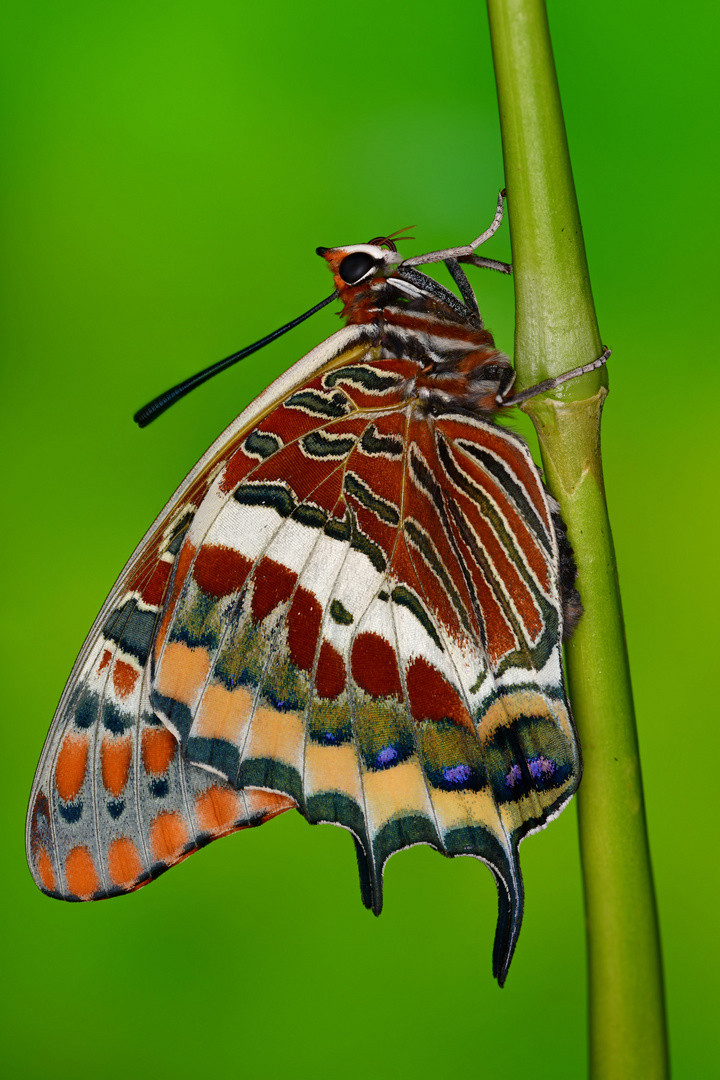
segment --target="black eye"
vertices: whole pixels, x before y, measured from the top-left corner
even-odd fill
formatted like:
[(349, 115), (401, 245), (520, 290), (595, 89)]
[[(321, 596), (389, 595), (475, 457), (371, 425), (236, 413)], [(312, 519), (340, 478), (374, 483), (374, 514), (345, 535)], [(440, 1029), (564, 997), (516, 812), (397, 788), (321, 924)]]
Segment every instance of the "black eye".
[(377, 260), (367, 253), (363, 252), (355, 252), (345, 257), (339, 267), (339, 271), (340, 275), (347, 284), (354, 284), (367, 275), (367, 273), (377, 265)]

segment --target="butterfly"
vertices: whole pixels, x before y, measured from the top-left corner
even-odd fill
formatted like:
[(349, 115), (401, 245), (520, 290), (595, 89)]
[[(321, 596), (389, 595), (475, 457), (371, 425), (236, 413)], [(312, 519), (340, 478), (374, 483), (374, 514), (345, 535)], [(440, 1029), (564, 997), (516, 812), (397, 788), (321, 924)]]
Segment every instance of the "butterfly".
[[(486, 329), (461, 262), (507, 271), (512, 268), (474, 254), (503, 219), (502, 192), (492, 224), (473, 244), (402, 260), (392, 236), (345, 247), (317, 248), (335, 278), (334, 294), (287, 326), (158, 398), (135, 417), (143, 425), (219, 367), (228, 366), (339, 296), (347, 324), (290, 368), (250, 405), (211, 446), (158, 517), (127, 564), (89, 633), (61, 699), (37, 769), (28, 812), (27, 853), (34, 880), (45, 893), (64, 900), (100, 899), (136, 889), (214, 839), (296, 809), (311, 823), (334, 822), (354, 837), (364, 905), (381, 913), (383, 865), (395, 851), (425, 843), (447, 856), (474, 856), (492, 869), (500, 898), (492, 970), (503, 985), (522, 921), (523, 890), (517, 850), (524, 836), (545, 826), (568, 803), (581, 777), (580, 752), (563, 681), (562, 639), (581, 614), (572, 555), (558, 511), (523, 440), (495, 420), (506, 408), (604, 362), (606, 358), (513, 396), (513, 368)], [(461, 299), (415, 266), (445, 261)]]

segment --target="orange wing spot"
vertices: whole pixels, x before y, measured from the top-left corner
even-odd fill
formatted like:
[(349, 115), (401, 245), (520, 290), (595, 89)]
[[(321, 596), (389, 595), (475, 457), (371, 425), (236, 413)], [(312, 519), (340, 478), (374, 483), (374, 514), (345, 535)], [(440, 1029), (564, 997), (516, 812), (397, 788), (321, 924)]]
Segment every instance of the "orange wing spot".
[(117, 738), (107, 735), (103, 739), (101, 746), (101, 764), (102, 778), (105, 789), (115, 797), (119, 797), (127, 783), (132, 755), (132, 741), (130, 737)]
[(150, 839), (154, 855), (158, 860), (170, 862), (176, 859), (180, 854), (189, 837), (186, 822), (178, 812), (166, 812), (159, 813), (152, 823), (150, 834)]
[(250, 815), (262, 814), (264, 821), (285, 811), (297, 808), (297, 802), (289, 796), (278, 793), (249, 788), (245, 790), (246, 802)]
[(145, 728), (142, 737), (142, 756), (144, 765), (147, 772), (156, 776), (161, 776), (165, 773), (177, 750), (177, 741), (171, 732), (166, 727), (160, 728)]
[(108, 866), (110, 877), (114, 884), (121, 887), (129, 888), (142, 873), (143, 867), (141, 859), (135, 844), (127, 837), (121, 837), (112, 841), (108, 850)]
[(68, 854), (65, 861), (65, 875), (69, 891), (82, 899), (88, 899), (99, 890), (99, 879), (94, 862), (89, 850), (86, 846), (76, 846)]
[(44, 845), (40, 845), (35, 861), (38, 875), (44, 888), (49, 891), (54, 891), (56, 886), (56, 880), (53, 865), (50, 857)]
[(203, 647), (191, 648), (181, 642), (173, 642), (167, 646), (162, 656), (157, 674), (157, 689), (160, 694), (190, 706), (199, 692), (205, 685), (211, 661), (208, 653)]
[(211, 832), (224, 831), (234, 826), (243, 815), (241, 800), (239, 794), (231, 789), (215, 785), (197, 795), (195, 809), (197, 820), (202, 830)]
[(242, 686), (230, 691), (217, 683), (208, 687), (203, 696), (193, 727), (193, 734), (204, 737), (225, 739), (241, 747), (253, 709), (254, 696)]
[(133, 690), (139, 676), (139, 671), (131, 665), (121, 660), (116, 660), (113, 669), (113, 684), (116, 692), (120, 698), (126, 698)]
[(69, 733), (64, 740), (57, 761), (55, 775), (55, 782), (60, 797), (65, 801), (71, 801), (76, 798), (82, 787), (86, 771), (89, 742), (88, 737)]
[(112, 658), (112, 654), (109, 650), (105, 649), (102, 654), (101, 661), (98, 667), (97, 672), (99, 674), (107, 667), (110, 662)]

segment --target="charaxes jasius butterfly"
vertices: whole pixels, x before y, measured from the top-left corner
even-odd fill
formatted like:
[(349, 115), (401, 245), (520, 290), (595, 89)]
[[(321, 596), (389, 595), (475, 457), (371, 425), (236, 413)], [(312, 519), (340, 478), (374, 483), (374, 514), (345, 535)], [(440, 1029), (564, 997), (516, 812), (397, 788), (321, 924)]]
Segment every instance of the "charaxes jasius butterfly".
[[(510, 267), (472, 254), (502, 219), (502, 195), (493, 223), (472, 245), (402, 260), (391, 238), (319, 251), (334, 275), (338, 295), (348, 324), (290, 368), (250, 405), (210, 448), (158, 517), (118, 579), (79, 655), (46, 741), (32, 791), (27, 830), (28, 860), (37, 884), (46, 894), (66, 900), (95, 900), (136, 889), (211, 840), (297, 808), (310, 823), (330, 822), (348, 829), (355, 840), (363, 902), (377, 914), (381, 911), (383, 865), (394, 852), (422, 842), (449, 856), (474, 856), (489, 865), (498, 886), (499, 912), (493, 959), (495, 976), (504, 983), (524, 910), (518, 842), (559, 814), (579, 784), (581, 759), (563, 683), (560, 643), (580, 612), (572, 556), (561, 520), (523, 440), (495, 423), (497, 413), (558, 380), (511, 397), (514, 371), (485, 328), (460, 261), (507, 271)], [(141, 424), (209, 375), (210, 368), (139, 412)], [(445, 260), (463, 300), (414, 267)]]

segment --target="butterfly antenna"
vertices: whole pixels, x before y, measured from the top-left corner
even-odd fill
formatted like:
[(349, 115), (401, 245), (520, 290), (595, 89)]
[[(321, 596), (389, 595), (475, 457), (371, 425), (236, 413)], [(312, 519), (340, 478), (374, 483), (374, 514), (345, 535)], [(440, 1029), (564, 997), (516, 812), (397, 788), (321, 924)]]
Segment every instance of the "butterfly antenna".
[(385, 239), (395, 239), (399, 238), (404, 239), (416, 239), (413, 237), (405, 236), (401, 236), (401, 234), (406, 233), (416, 226), (408, 226), (401, 228), (390, 234)]
[(397, 248), (393, 238), (404, 240), (411, 240), (416, 238), (409, 236), (399, 235), (416, 226), (407, 226), (388, 235), (376, 237), (368, 241), (368, 244), (378, 246), (385, 246), (395, 253), (397, 253)]
[(137, 411), (133, 418), (140, 428), (146, 427), (172, 405), (191, 391), (222, 371), (255, 352), (295, 327), (337, 298), (339, 294), (336, 289), (331, 295), (295, 319), (256, 342), (208, 367), (161, 394)]

